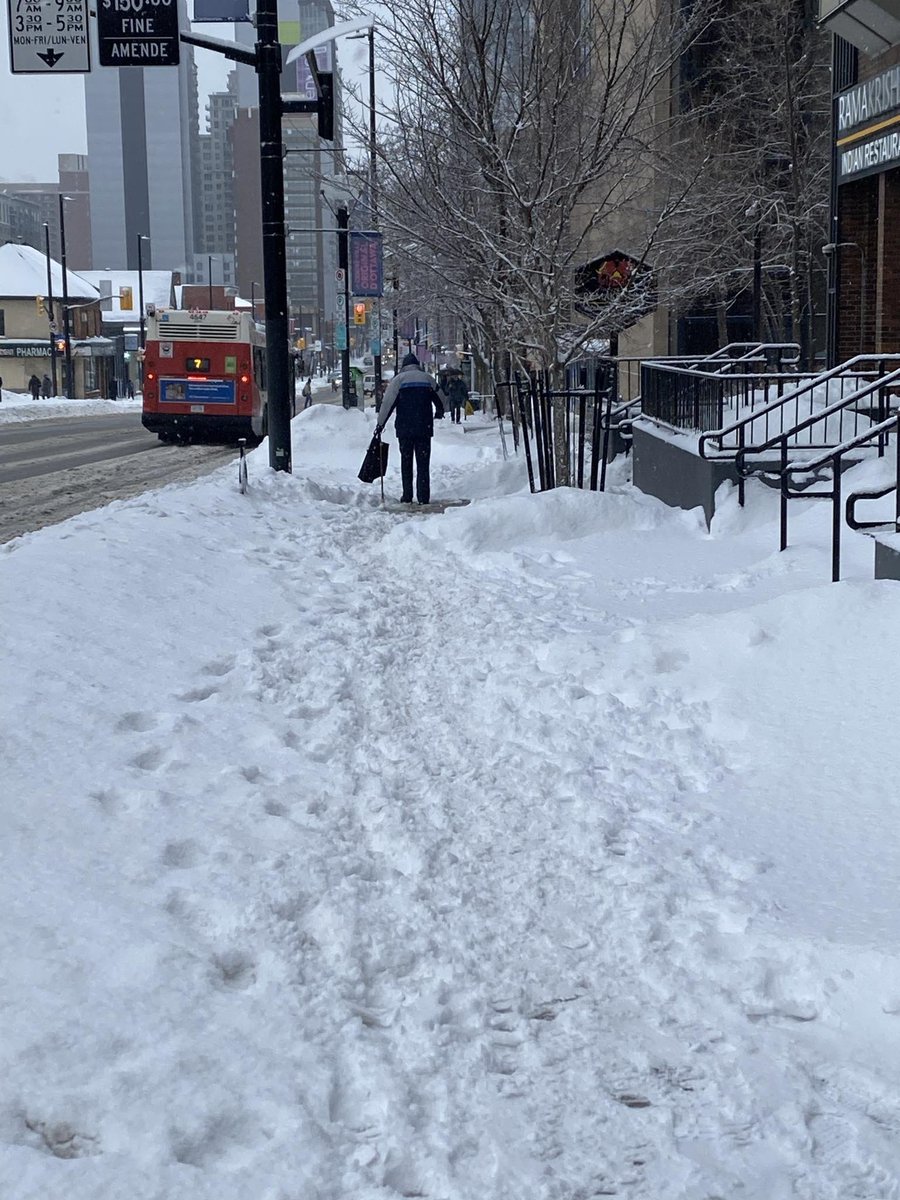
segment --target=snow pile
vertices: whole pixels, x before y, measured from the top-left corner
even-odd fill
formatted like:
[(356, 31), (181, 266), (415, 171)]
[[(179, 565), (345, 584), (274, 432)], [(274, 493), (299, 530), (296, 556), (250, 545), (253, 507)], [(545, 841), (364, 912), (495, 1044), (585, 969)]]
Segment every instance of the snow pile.
[[(897, 584), (871, 582), (871, 545), (855, 538), (845, 554), (850, 583), (828, 586), (827, 506), (809, 505), (793, 520), (794, 547), (776, 554), (775, 495), (754, 485), (748, 510), (723, 495), (713, 527), (633, 491), (617, 463), (609, 493), (528, 495), (522, 461), (502, 461), (499, 437), (439, 423), (433, 458), (433, 495), (477, 498), (443, 515), (388, 514), (356, 477), (375, 414), (316, 404), (294, 420), (294, 475), (269, 474), (266, 445), (250, 455), (251, 492), (239, 495), (233, 465), (205, 480), (110, 505), (0, 549), (4, 619), (4, 759), (0, 1117), (0, 1194), (7, 1200), (375, 1200), (412, 1195), (444, 1200), (559, 1200), (612, 1194), (647, 1200), (888, 1200), (900, 1178), (900, 917), (896, 738)], [(395, 445), (385, 493), (399, 495)]]
[(13, 392), (3, 389), (0, 407), (0, 424), (53, 418), (104, 415), (115, 413), (141, 411), (142, 399), (139, 394), (134, 400), (125, 398), (115, 401), (104, 399), (69, 399), (62, 397), (34, 400), (29, 393)]

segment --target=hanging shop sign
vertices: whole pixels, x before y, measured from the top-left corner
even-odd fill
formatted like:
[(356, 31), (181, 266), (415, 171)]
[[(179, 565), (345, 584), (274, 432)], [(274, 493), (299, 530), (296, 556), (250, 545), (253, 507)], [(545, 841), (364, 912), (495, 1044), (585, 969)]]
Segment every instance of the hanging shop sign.
[(841, 93), (837, 98), (837, 131), (836, 152), (839, 183), (882, 172), (900, 164), (900, 64)]

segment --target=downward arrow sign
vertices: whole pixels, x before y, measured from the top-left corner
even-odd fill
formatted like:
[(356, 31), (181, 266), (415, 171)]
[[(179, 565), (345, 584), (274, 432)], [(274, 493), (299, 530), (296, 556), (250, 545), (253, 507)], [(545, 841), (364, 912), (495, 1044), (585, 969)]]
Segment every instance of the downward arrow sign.
[(57, 53), (52, 48), (44, 53), (39, 53), (37, 57), (46, 62), (49, 68), (53, 68), (61, 59), (64, 55), (64, 53)]

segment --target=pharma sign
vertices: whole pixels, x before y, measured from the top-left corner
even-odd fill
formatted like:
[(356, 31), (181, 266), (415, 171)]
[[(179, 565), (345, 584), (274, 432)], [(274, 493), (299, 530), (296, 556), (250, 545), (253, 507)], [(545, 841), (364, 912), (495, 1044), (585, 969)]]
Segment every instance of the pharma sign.
[(133, 65), (143, 67), (179, 65), (179, 18), (176, 0), (99, 0), (97, 11), (97, 25), (100, 65), (117, 67)]
[(8, 22), (10, 42), (10, 64), (12, 73), (82, 73), (90, 71), (87, 0), (8, 0)]
[(884, 171), (900, 164), (900, 64), (840, 94), (837, 99), (838, 112), (836, 145), (839, 183)]

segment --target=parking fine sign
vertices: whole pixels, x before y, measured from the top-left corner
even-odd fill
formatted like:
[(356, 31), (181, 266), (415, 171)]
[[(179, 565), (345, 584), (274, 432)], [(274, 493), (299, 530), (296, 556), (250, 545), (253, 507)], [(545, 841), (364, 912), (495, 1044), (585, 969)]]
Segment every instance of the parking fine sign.
[(90, 53), (88, 31), (88, 0), (8, 0), (11, 73), (82, 73), (90, 71)]
[(100, 65), (118, 67), (133, 65), (142, 67), (163, 66), (177, 66), (179, 62), (179, 16), (176, 0), (99, 0), (97, 7), (97, 25)]

